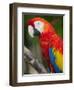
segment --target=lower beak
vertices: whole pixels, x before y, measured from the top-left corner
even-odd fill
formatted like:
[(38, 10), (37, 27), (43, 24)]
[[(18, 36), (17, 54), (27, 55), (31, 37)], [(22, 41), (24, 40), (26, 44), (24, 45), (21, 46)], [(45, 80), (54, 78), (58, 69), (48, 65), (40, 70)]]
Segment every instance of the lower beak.
[(34, 36), (39, 36), (40, 34), (40, 32), (36, 29), (34, 29)]

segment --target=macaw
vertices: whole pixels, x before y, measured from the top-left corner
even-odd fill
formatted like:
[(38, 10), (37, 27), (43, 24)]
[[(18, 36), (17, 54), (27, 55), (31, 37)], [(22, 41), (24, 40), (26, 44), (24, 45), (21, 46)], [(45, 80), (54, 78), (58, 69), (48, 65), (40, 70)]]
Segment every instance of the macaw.
[(63, 72), (63, 41), (61, 37), (56, 33), (55, 29), (51, 23), (40, 17), (36, 17), (31, 19), (29, 19), (27, 25), (28, 23), (28, 31), (29, 35), (33, 38), (34, 36), (38, 36), (39, 40), (39, 42), (41, 49), (42, 55), (44, 58), (49, 68), (48, 69), (49, 72), (54, 73), (58, 73)]

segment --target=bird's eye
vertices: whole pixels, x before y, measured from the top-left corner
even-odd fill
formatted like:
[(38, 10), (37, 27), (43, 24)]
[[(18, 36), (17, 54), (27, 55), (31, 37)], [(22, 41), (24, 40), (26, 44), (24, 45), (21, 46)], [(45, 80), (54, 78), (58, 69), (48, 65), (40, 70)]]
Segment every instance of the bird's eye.
[(39, 25), (40, 25), (40, 22), (36, 23)]
[(34, 24), (36, 29), (40, 32), (42, 32), (44, 27), (44, 23), (40, 21), (35, 21)]
[(36, 25), (40, 25), (42, 23), (40, 21), (36, 21), (35, 24)]

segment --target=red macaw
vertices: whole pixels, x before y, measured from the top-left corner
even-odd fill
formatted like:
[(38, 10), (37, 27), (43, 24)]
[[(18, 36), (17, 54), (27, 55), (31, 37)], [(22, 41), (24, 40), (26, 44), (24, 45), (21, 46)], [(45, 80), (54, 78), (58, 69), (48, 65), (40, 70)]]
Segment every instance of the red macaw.
[(49, 70), (48, 68), (49, 72), (56, 73), (54, 72), (58, 73), (63, 71), (63, 41), (61, 37), (57, 35), (56, 31), (55, 30), (55, 29), (52, 24), (48, 22), (44, 19), (39, 17), (35, 17), (37, 18), (30, 19), (28, 22), (28, 30), (29, 34), (31, 37), (38, 36), (39, 37), (39, 41), (43, 57), (44, 57), (49, 68)]

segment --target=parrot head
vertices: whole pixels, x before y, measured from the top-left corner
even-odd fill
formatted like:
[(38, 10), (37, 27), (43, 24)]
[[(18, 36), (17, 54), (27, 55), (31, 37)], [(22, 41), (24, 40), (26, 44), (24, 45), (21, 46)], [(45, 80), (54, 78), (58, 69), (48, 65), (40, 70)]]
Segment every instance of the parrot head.
[(31, 19), (28, 21), (28, 32), (31, 37), (38, 36), (45, 32), (53, 31), (53, 29), (52, 25), (48, 23), (45, 19), (38, 17)]

